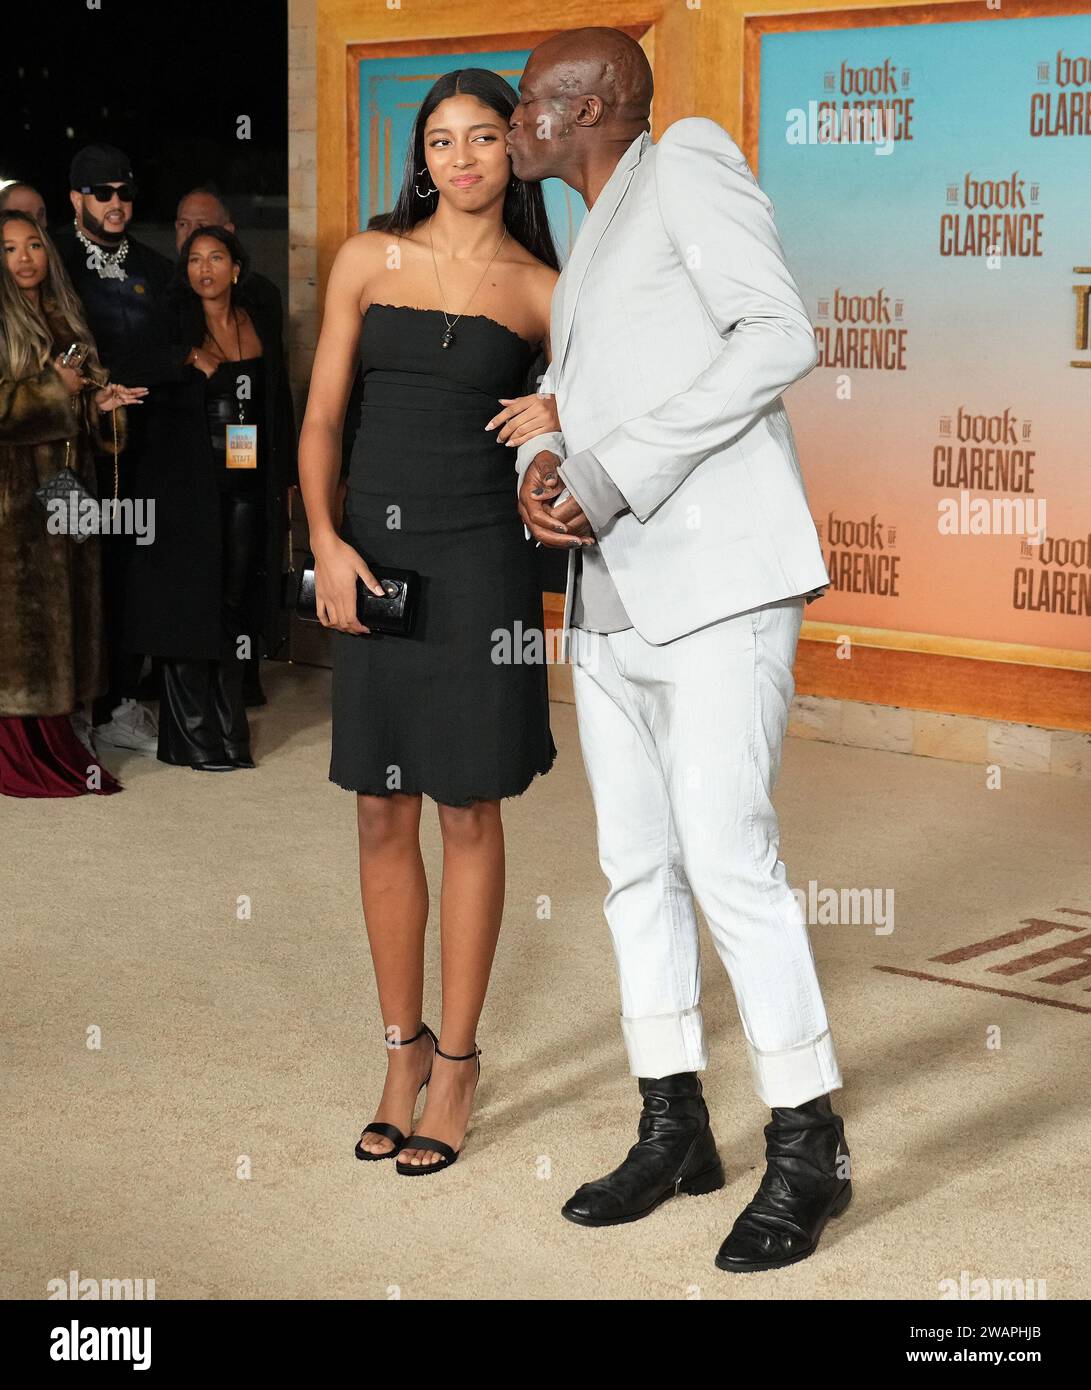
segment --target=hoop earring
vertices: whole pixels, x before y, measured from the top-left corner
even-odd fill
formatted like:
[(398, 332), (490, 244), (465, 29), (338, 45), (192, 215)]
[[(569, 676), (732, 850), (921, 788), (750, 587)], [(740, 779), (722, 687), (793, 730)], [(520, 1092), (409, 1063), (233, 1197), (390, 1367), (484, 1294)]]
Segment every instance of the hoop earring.
[[(434, 186), (426, 192), (422, 193), (417, 186), (416, 181), (414, 181), (414, 191), (417, 197), (426, 200), (439, 191)], [(417, 172), (418, 176), (427, 173), (427, 164), (423, 169)]]

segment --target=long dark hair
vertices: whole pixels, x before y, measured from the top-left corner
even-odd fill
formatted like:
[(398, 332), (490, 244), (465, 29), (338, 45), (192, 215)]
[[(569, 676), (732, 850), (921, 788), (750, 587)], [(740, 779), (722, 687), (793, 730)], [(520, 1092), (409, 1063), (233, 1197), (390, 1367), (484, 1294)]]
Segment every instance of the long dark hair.
[(41, 241), (47, 255), (47, 272), (39, 291), (40, 312), (36, 312), (11, 275), (6, 258), (0, 268), (0, 379), (17, 379), (36, 374), (49, 362), (54, 352), (53, 333), (62, 334), (68, 343), (75, 340), (87, 345), (89, 351), (84, 374), (97, 377), (103, 375), (93, 337), (87, 323), (83, 307), (73, 287), (60, 256), (48, 234), (30, 214), (16, 209), (0, 209), (0, 244), (7, 223), (18, 222), (29, 226)]
[(238, 237), (226, 228), (215, 224), (194, 229), (182, 245), (170, 290), (171, 298), (176, 306), (182, 331), (182, 345), (192, 347), (201, 346), (207, 333), (202, 299), (193, 290), (188, 277), (188, 259), (192, 245), (198, 237), (207, 236), (220, 242), (227, 251), (233, 262), (239, 265), (239, 280), (230, 290), (232, 306), (250, 307), (249, 284), (250, 258)]
[[(500, 115), (506, 125), (520, 99), (510, 84), (490, 69), (466, 68), (450, 72), (437, 80), (427, 94), (418, 112), (406, 160), (402, 186), (393, 209), (370, 218), (366, 229), (404, 234), (435, 211), (439, 196), (437, 191), (424, 198), (417, 195), (418, 170), (426, 167), (424, 136), (427, 121), (438, 105), (449, 97), (460, 94), (471, 95)], [(540, 183), (526, 183), (513, 177), (506, 193), (502, 216), (509, 234), (542, 262), (557, 270), (560, 266), (549, 225)]]

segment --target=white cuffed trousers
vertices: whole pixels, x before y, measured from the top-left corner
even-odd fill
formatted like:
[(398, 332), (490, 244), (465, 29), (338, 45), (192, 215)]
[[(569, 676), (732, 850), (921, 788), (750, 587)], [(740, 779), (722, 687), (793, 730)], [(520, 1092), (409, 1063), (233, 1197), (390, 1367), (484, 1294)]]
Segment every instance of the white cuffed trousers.
[(580, 741), (596, 813), (600, 865), (610, 885), (603, 904), (620, 977), (622, 1029), (632, 1075), (651, 1078), (705, 1069), (708, 1061), (700, 1003), (700, 960), (695, 900), (701, 907), (734, 990), (757, 1093), (769, 1107), (797, 1105), (842, 1086), (805, 920), (780, 862), (778, 820), (771, 800), (794, 689), (792, 669), (804, 607), (802, 595), (731, 616), (660, 646), (645, 641), (634, 628), (605, 634), (572, 627), (569, 642)]

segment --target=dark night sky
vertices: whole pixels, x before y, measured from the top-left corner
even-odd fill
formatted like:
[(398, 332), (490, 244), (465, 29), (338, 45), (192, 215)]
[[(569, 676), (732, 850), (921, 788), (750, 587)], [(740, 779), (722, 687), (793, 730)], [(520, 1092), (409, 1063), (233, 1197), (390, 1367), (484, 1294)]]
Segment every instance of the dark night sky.
[[(0, 130), (0, 178), (21, 178), (36, 185), (46, 197), (52, 220), (67, 216), (68, 164), (76, 148), (100, 139), (119, 145), (131, 156), (140, 192), (134, 223), (172, 221), (178, 194), (194, 184), (212, 180), (227, 197), (278, 199), (278, 206), (267, 225), (284, 225), (287, 180), (287, 0), (201, 0), (101, 0), (101, 10), (88, 10), (86, 0), (33, 0), (5, 15), (0, 53), (0, 87), (5, 115)], [(236, 119), (241, 113), (252, 118), (251, 140), (236, 139)]]

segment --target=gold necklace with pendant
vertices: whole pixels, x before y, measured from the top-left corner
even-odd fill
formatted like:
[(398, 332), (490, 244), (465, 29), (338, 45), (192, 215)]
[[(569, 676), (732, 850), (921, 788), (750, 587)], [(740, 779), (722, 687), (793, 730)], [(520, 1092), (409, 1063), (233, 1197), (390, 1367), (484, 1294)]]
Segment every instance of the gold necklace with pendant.
[(454, 327), (465, 314), (477, 293), (508, 234), (506, 228), (486, 267), (465, 308), (453, 321), (449, 318), (446, 308), (446, 300), (439, 274), (432, 235), (431, 216), (428, 221), (429, 238), (435, 274), (444, 306), (443, 311), (446, 324), (446, 331), (441, 342), (443, 348), (448, 349), (454, 341)]

